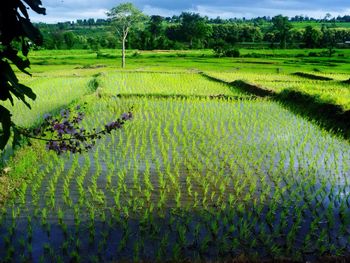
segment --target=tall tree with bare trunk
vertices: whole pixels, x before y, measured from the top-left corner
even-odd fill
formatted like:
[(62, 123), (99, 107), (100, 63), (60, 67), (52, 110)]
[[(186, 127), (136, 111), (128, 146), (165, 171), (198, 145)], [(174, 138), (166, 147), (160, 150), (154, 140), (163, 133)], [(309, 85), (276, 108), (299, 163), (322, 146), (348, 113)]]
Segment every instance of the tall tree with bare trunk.
[(112, 23), (113, 29), (115, 29), (118, 36), (121, 41), (122, 45), (122, 68), (125, 68), (125, 51), (126, 45), (125, 45), (127, 38), (128, 34), (133, 27), (142, 22), (145, 21), (146, 17), (142, 12), (131, 3), (123, 3), (111, 9), (107, 14), (110, 19), (111, 19)]

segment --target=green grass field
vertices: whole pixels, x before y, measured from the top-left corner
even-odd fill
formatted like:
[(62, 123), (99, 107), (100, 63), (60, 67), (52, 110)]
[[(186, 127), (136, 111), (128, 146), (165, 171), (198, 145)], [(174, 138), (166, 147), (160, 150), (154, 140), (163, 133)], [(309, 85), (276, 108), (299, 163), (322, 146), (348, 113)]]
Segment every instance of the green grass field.
[[(230, 71), (238, 68), (243, 71), (248, 71), (269, 72), (274, 73), (278, 70), (286, 72), (293, 72), (300, 67), (306, 72), (319, 71), (332, 74), (337, 73), (348, 73), (350, 69), (349, 61), (350, 55), (350, 49), (341, 49), (337, 50), (333, 57), (308, 57), (309, 52), (320, 52), (326, 50), (316, 49), (311, 50), (305, 49), (289, 49), (285, 50), (273, 49), (263, 49), (259, 50), (249, 49), (240, 49), (242, 57), (236, 58), (215, 58), (213, 54), (212, 50), (158, 51), (147, 51), (127, 50), (127, 70), (160, 71), (187, 71), (193, 69), (197, 69), (203, 71), (209, 70), (220, 71)], [(62, 74), (67, 73), (67, 69), (71, 69), (71, 73), (76, 72), (82, 72), (77, 68), (100, 65), (109, 68), (120, 68), (120, 64), (121, 50), (99, 50), (100, 56), (94, 52), (87, 50), (73, 50), (69, 51), (59, 50), (52, 50), (34, 51), (30, 53), (30, 58), (32, 62), (32, 73), (46, 74), (52, 70), (57, 71), (62, 68)]]
[[(132, 106), (134, 117), (124, 128), (102, 138), (90, 152), (79, 154), (57, 154), (46, 151), (43, 143), (34, 141), (32, 146), (24, 146), (5, 164), (11, 171), (1, 176), (0, 245), (0, 258), (6, 261), (51, 261), (53, 257), (57, 262), (176, 261), (219, 261), (236, 259), (314, 261), (328, 256), (347, 257), (350, 252), (350, 199), (350, 143), (335, 131), (330, 132), (301, 116), (295, 114), (273, 98), (253, 95), (238, 86), (224, 84), (239, 80), (281, 93), (284, 89), (292, 89), (342, 107), (345, 111), (349, 109), (349, 84), (341, 82), (348, 79), (347, 68), (348, 50), (341, 50), (345, 57), (320, 60), (317, 72), (308, 63), (309, 57), (299, 58), (288, 51), (275, 51), (275, 56), (260, 58), (214, 58), (210, 51), (154, 52), (129, 53), (126, 70), (119, 69), (119, 57), (106, 57), (97, 59), (95, 53), (71, 51), (32, 52), (33, 79), (22, 76), (23, 81), (32, 87), (39, 96), (30, 112), (17, 103), (13, 109), (15, 122), (23, 126), (34, 126), (41, 122), (44, 113), (54, 112), (68, 105), (72, 107), (86, 103), (84, 126), (88, 129), (100, 127), (114, 119)], [(328, 81), (315, 80), (291, 74), (298, 72), (333, 78)], [(244, 50), (243, 54), (259, 53), (264, 56), (272, 51)], [(203, 72), (224, 82), (214, 81), (204, 76)], [(113, 51), (102, 51), (109, 55)], [(331, 68), (328, 63), (337, 64)]]

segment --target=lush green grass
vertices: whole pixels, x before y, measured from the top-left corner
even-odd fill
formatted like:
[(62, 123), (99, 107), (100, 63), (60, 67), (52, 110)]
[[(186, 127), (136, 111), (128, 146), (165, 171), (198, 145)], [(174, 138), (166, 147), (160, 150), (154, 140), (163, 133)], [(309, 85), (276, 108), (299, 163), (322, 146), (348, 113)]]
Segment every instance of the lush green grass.
[[(350, 50), (346, 49), (340, 50), (331, 58), (325, 57), (308, 57), (309, 52), (319, 52), (323, 50), (294, 49), (282, 50), (277, 50), (265, 49), (267, 50), (241, 49), (242, 58), (216, 58), (211, 50), (166, 51), (143, 51), (129, 50), (127, 53), (127, 70), (178, 71), (187, 71), (193, 69), (219, 71), (231, 71), (238, 68), (243, 71), (249, 71), (273, 73), (278, 70), (286, 72), (292, 72), (297, 70), (313, 71), (315, 70), (327, 73), (348, 73), (350, 70)], [(103, 65), (109, 68), (115, 68), (120, 69), (120, 65), (121, 59), (119, 50), (100, 50), (101, 55), (98, 59), (96, 53), (86, 50), (73, 50), (69, 51), (57, 50), (52, 51), (36, 51), (31, 53), (32, 68), (34, 73), (50, 72), (57, 69), (68, 70), (73, 74), (75, 71), (79, 71), (78, 67), (93, 65)]]

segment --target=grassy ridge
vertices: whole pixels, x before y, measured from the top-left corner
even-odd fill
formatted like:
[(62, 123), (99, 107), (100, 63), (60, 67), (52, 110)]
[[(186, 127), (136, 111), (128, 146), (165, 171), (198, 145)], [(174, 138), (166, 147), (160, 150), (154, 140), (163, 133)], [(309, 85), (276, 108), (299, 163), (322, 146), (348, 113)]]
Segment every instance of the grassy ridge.
[[(227, 84), (232, 87), (238, 88), (245, 92), (253, 94), (262, 97), (270, 97), (282, 104), (292, 111), (306, 118), (316, 122), (319, 125), (327, 129), (348, 139), (350, 138), (350, 98), (348, 95), (350, 90), (347, 84), (337, 82), (337, 84), (332, 83), (329, 85), (323, 84), (326, 77), (309, 74), (307, 74), (308, 78), (322, 78), (322, 81), (306, 83), (301, 80), (292, 80), (294, 76), (277, 75), (278, 80), (273, 80), (274, 76), (268, 75), (263, 76), (253, 73), (247, 75), (236, 73), (214, 73), (201, 73), (206, 77), (212, 80)], [(313, 84), (311, 93), (307, 87)], [(264, 78), (264, 81), (259, 81), (254, 78)], [(333, 89), (326, 89), (331, 86)], [(294, 83), (294, 88), (291, 83)], [(327, 78), (329, 81), (331, 78)], [(243, 80), (238, 79), (243, 78)], [(274, 88), (276, 86), (279, 88)]]
[(232, 83), (233, 81), (242, 80), (253, 85), (257, 86), (259, 90), (270, 90), (277, 94), (285, 90), (293, 90), (316, 97), (318, 101), (340, 106), (345, 111), (350, 109), (350, 90), (349, 85), (343, 82), (349, 76), (345, 74), (325, 74), (315, 73), (299, 72), (290, 74), (280, 73), (274, 73), (264, 74), (253, 72), (245, 72), (235, 71), (233, 72), (208, 72), (205, 74), (214, 78), (222, 80), (228, 83)]

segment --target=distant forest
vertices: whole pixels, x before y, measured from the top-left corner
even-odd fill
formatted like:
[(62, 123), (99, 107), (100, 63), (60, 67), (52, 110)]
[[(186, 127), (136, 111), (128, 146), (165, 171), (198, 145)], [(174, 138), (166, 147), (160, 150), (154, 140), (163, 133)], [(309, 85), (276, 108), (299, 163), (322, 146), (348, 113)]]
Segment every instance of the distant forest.
[[(350, 15), (340, 16), (333, 18), (328, 14), (322, 19), (310, 18), (306, 16), (297, 16), (290, 18), (281, 15), (273, 17), (264, 16), (251, 19), (239, 18), (225, 19), (217, 18), (213, 19), (194, 13), (183, 12), (180, 16), (164, 17), (156, 15), (149, 16), (146, 22), (133, 29), (130, 33), (126, 44), (129, 49), (149, 50), (164, 49), (197, 49), (208, 48), (219, 49), (224, 46), (228, 47), (263, 48), (335, 48), (350, 47)], [(50, 49), (87, 49), (98, 50), (102, 48), (119, 48), (120, 43), (108, 19), (92, 19), (87, 19), (53, 24), (37, 23), (36, 25), (44, 35), (44, 44), (41, 48)]]

